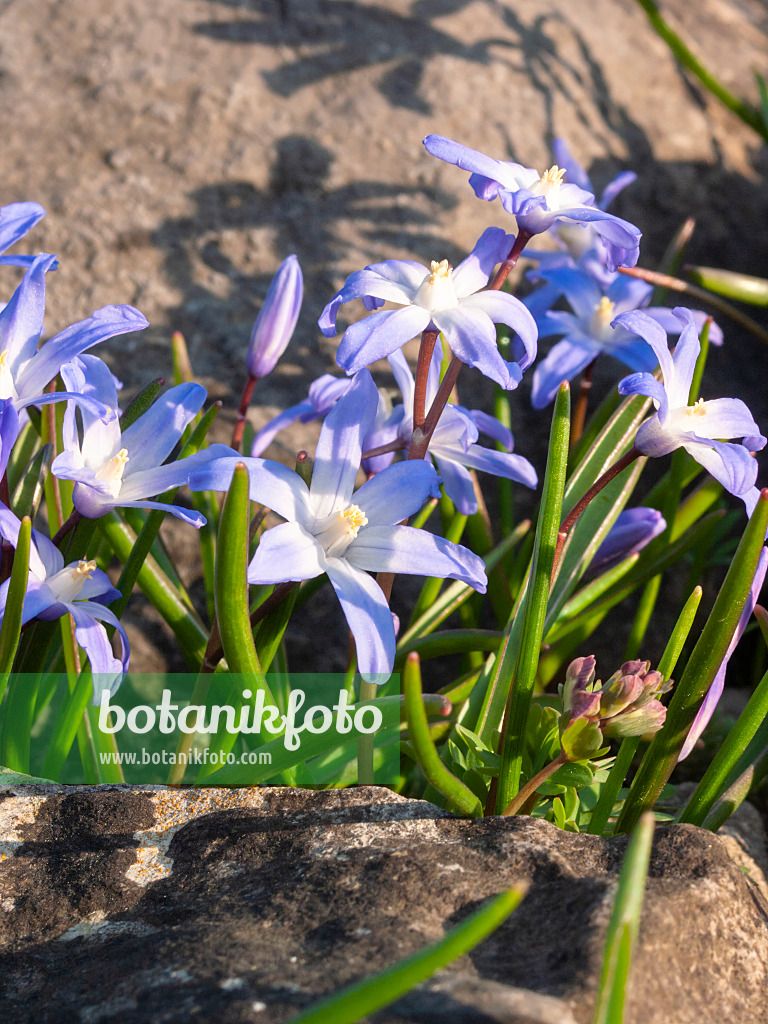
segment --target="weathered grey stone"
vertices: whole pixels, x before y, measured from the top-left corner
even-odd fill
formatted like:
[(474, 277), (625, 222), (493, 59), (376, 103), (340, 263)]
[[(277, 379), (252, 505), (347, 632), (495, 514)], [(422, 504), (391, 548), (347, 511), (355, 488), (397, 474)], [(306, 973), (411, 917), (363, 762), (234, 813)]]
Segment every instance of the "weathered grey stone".
[[(568, 834), (533, 818), (459, 820), (425, 802), (407, 801), (381, 789), (316, 792), (279, 789), (177, 791), (157, 788), (28, 786), (4, 791), (0, 805), (3, 844), (0, 877), (1, 1019), (38, 1022), (119, 1020), (130, 1024), (187, 1021), (283, 1021), (321, 995), (399, 960), (436, 939), (485, 899), (523, 878), (532, 884), (523, 905), (492, 937), (461, 961), (375, 1017), (377, 1023), (430, 1021), (541, 1024), (591, 1021), (605, 929), (626, 841)], [(626, 1024), (689, 1024), (727, 1019), (757, 1024), (765, 1019), (768, 948), (767, 906), (758, 889), (729, 858), (721, 839), (693, 826), (670, 826), (657, 830), (630, 987)]]

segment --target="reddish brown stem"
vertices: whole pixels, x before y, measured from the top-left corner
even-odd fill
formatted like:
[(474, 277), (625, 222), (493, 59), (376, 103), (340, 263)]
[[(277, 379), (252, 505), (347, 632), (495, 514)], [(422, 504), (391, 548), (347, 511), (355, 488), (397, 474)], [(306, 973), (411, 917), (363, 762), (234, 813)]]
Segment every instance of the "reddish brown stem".
[(82, 515), (77, 509), (73, 509), (73, 511), (54, 536), (51, 541), (55, 546), (59, 547), (61, 542), (82, 519)]
[(555, 578), (558, 570), (563, 548), (570, 531), (584, 510), (597, 494), (636, 459), (642, 454), (634, 446), (600, 477), (577, 503), (569, 513), (563, 522), (558, 533), (551, 575), (551, 583)]
[(248, 408), (250, 403), (254, 388), (259, 378), (249, 374), (244, 387), (241, 397), (236, 421), (233, 430), (231, 445), (235, 450), (239, 452), (243, 437)]
[(547, 765), (523, 786), (516, 796), (501, 813), (505, 816), (513, 815), (521, 811), (527, 802), (534, 797), (539, 786), (549, 778), (560, 767), (568, 760), (562, 752), (554, 761)]
[(407, 443), (401, 439), (396, 440), (369, 450), (362, 453), (361, 457), (361, 461), (392, 452), (404, 449)]
[(571, 450), (582, 436), (588, 406), (589, 396), (591, 389), (594, 370), (596, 360), (593, 360), (584, 370), (581, 377), (579, 393), (575, 407), (571, 427), (570, 444)]
[(439, 331), (426, 329), (422, 334), (422, 338), (419, 350), (415, 377), (413, 418), (414, 430), (423, 428), (426, 415), (426, 400), (428, 376), (432, 357)]

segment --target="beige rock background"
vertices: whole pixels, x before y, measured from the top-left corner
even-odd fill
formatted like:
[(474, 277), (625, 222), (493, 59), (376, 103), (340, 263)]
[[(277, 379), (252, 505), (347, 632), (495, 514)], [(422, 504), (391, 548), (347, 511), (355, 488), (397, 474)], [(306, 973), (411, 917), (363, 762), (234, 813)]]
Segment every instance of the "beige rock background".
[[(768, 159), (753, 133), (685, 77), (632, 0), (124, 0), (119, 5), (83, 0), (1, 0), (0, 5), (0, 202), (34, 198), (50, 211), (26, 242), (26, 251), (57, 251), (62, 264), (49, 285), (47, 330), (52, 333), (106, 303), (131, 302), (149, 317), (151, 329), (99, 349), (130, 390), (169, 370), (169, 336), (175, 328), (185, 332), (198, 378), (228, 404), (217, 437), (226, 440), (251, 325), (279, 261), (297, 252), (306, 278), (306, 300), (296, 338), (276, 373), (258, 387), (255, 424), (304, 396), (308, 380), (334, 368), (335, 342), (323, 339), (314, 323), (324, 304), (350, 271), (383, 257), (460, 260), (486, 225), (507, 222), (501, 207), (475, 200), (462, 171), (429, 158), (420, 143), (425, 133), (438, 132), (530, 166), (549, 166), (551, 139), (563, 135), (601, 188), (620, 169), (631, 167), (641, 176), (614, 208), (645, 231), (641, 262), (652, 267), (684, 216), (698, 218), (690, 259), (760, 273), (768, 267)], [(663, 10), (727, 86), (755, 101), (754, 69), (767, 70), (768, 16), (761, 0), (664, 0)], [(755, 399), (768, 421), (768, 402), (756, 367), (765, 355), (760, 343), (728, 326), (726, 351), (712, 357), (709, 389)], [(548, 426), (531, 421), (525, 382), (512, 404), (519, 451), (540, 466), (542, 455), (533, 442)], [(478, 374), (464, 374), (461, 395), (468, 403), (488, 397)], [(272, 451), (286, 459), (308, 440), (297, 428)], [(16, 271), (3, 271), (9, 289)]]

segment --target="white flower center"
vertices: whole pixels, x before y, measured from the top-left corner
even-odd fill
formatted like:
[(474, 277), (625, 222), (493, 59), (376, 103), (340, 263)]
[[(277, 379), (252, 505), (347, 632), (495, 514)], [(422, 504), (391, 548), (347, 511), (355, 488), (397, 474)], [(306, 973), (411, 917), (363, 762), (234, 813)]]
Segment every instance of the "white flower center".
[(96, 562), (80, 560), (76, 566), (69, 565), (45, 581), (47, 585), (57, 599), (64, 603), (70, 603), (78, 597), (86, 581), (90, 579), (96, 567)]
[(364, 513), (358, 506), (353, 504), (342, 511), (335, 512), (323, 522), (321, 531), (316, 534), (316, 538), (322, 546), (327, 556), (332, 557), (341, 557), (352, 542), (358, 535), (361, 528), (368, 524), (368, 520)]
[(431, 261), (431, 272), (427, 274), (413, 300), (413, 304), (429, 311), (435, 311), (447, 309), (457, 306), (459, 301), (451, 277), (453, 268), (449, 264), (447, 260), (438, 261)]
[(611, 302), (607, 297), (603, 296), (594, 309), (590, 325), (592, 334), (595, 339), (600, 341), (612, 338), (614, 335), (611, 327), (611, 323), (614, 318), (615, 303)]
[(127, 449), (122, 448), (118, 453), (105, 463), (101, 467), (96, 474), (96, 478), (104, 482), (108, 485), (112, 497), (117, 498), (120, 493), (125, 466), (129, 459)]
[(565, 169), (561, 169), (556, 165), (554, 165), (543, 174), (538, 182), (534, 184), (530, 191), (535, 195), (544, 196), (547, 201), (547, 205), (550, 210), (559, 208), (559, 193), (565, 174)]
[(707, 415), (707, 410), (703, 399), (699, 398), (693, 405), (686, 407), (685, 412), (687, 417), (691, 418), (694, 417), (703, 417)]
[(0, 355), (0, 399), (5, 399), (10, 398), (16, 400), (18, 396), (14, 385), (13, 376), (7, 362), (8, 358), (8, 351), (4, 350)]

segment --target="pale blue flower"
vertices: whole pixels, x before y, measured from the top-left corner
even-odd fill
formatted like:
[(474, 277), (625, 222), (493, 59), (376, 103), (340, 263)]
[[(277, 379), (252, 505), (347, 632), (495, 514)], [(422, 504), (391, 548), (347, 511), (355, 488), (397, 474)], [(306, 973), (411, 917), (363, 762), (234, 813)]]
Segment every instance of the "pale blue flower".
[(190, 475), (191, 488), (225, 490), (239, 461), (250, 470), (250, 496), (288, 521), (265, 532), (247, 572), (249, 583), (264, 584), (306, 580), (327, 573), (336, 592), (356, 642), (359, 672), (367, 682), (383, 683), (392, 672), (395, 650), (395, 630), (387, 600), (370, 572), (392, 572), (459, 579), (483, 593), (487, 583), (483, 561), (468, 549), (421, 530), (399, 524), (417, 511), (429, 496), (439, 496), (437, 473), (429, 463), (421, 460), (397, 463), (377, 474), (352, 494), (360, 463), (363, 440), (375, 419), (379, 395), (368, 370), (357, 374), (350, 388), (325, 420), (317, 446), (311, 487), (286, 466), (259, 459), (229, 458), (216, 461)]
[(659, 510), (645, 507), (635, 507), (621, 512), (588, 567), (586, 576), (592, 578), (607, 571), (641, 550), (666, 529), (666, 521)]
[[(495, 418), (478, 410), (468, 410), (452, 404), (447, 404), (431, 437), (427, 454), (434, 458), (446, 493), (461, 514), (473, 515), (478, 508), (471, 468), (509, 479), (534, 489), (538, 482), (535, 469), (524, 457), (512, 453), (514, 439), (511, 431)], [(403, 406), (393, 411), (394, 433), (409, 445), (413, 432), (413, 408), (414, 378), (403, 353), (399, 350), (388, 358), (403, 398)], [(439, 339), (436, 344), (428, 374), (426, 404), (430, 406), (438, 390), (442, 351)], [(484, 448), (476, 443), (480, 432), (484, 433), (505, 445), (507, 452)]]
[[(742, 495), (754, 486), (757, 473), (757, 463), (750, 453), (762, 449), (766, 442), (746, 405), (738, 399), (699, 400), (693, 405), (688, 404), (691, 384), (700, 348), (694, 316), (690, 310), (678, 307), (672, 311), (683, 327), (673, 355), (669, 350), (665, 331), (653, 318), (639, 311), (625, 313), (615, 319), (616, 324), (645, 339), (653, 350), (661, 368), (663, 383), (647, 372), (634, 373), (619, 383), (619, 391), (621, 395), (642, 394), (651, 398), (656, 408), (656, 414), (640, 426), (635, 439), (635, 447), (645, 456), (660, 457), (682, 447), (733, 495)], [(727, 443), (721, 438), (744, 437), (742, 444)]]
[[(128, 639), (117, 617), (104, 605), (121, 597), (120, 591), (113, 587), (107, 575), (96, 567), (96, 562), (82, 559), (65, 566), (62, 554), (50, 540), (33, 528), (29, 556), (29, 574), (22, 612), (22, 625), (34, 619), (51, 620), (70, 614), (75, 622), (75, 638), (88, 656), (93, 675), (94, 704), (98, 704), (104, 689), (115, 692), (127, 670), (130, 652)], [(18, 542), (20, 520), (0, 502), (0, 535), (15, 548)], [(122, 650), (121, 657), (116, 659), (102, 621), (118, 630)], [(0, 587), (0, 621), (5, 609), (10, 581), (6, 580)]]
[[(409, 340), (428, 329), (441, 331), (456, 358), (477, 369), (508, 390), (519, 385), (523, 371), (535, 359), (537, 334), (532, 316), (521, 302), (508, 293), (487, 289), (489, 277), (495, 265), (505, 258), (510, 247), (509, 237), (500, 228), (489, 228), (483, 234), (468, 257), (454, 270), (446, 260), (431, 263), (431, 269), (417, 262), (392, 260), (372, 265), (349, 276), (344, 286), (324, 309), (319, 321), (320, 328), (327, 337), (333, 337), (337, 332), (336, 319), (339, 307), (354, 298), (362, 298), (368, 309), (375, 310), (387, 300), (404, 308), (372, 313), (347, 328), (338, 349), (336, 362), (350, 374), (392, 354)], [(502, 322), (518, 334), (513, 340), (514, 361), (506, 362), (499, 353), (495, 326)]]
[[(17, 411), (31, 405), (43, 405), (77, 396), (65, 393), (43, 394), (45, 387), (56, 377), (63, 365), (91, 347), (109, 338), (146, 328), (149, 322), (138, 310), (129, 305), (107, 306), (95, 311), (90, 317), (67, 328), (38, 347), (42, 330), (45, 307), (45, 277), (55, 261), (55, 256), (42, 254), (34, 259), (8, 304), (0, 312), (0, 399), (11, 398)], [(103, 407), (91, 404), (90, 411), (104, 413)], [(79, 401), (89, 403), (90, 399), (79, 396)]]
[[(565, 335), (537, 365), (534, 372), (531, 400), (534, 408), (542, 409), (553, 400), (562, 381), (571, 380), (601, 354), (612, 356), (634, 370), (652, 372), (657, 364), (656, 356), (642, 336), (614, 324), (618, 315), (648, 305), (653, 289), (647, 282), (616, 273), (608, 284), (602, 286), (593, 276), (574, 266), (560, 266), (538, 271), (547, 284), (525, 301), (533, 309), (540, 337), (558, 334)], [(679, 335), (682, 325), (671, 309), (659, 307), (643, 309), (670, 334)], [(567, 300), (573, 311), (552, 310), (548, 307), (561, 296)], [(722, 330), (712, 322), (709, 337), (714, 344), (722, 344)], [(706, 314), (693, 310), (694, 320), (700, 330), (704, 325)], [(547, 291), (545, 304), (540, 293)]]
[(618, 265), (634, 266), (638, 259), (641, 233), (635, 226), (595, 206), (593, 193), (563, 180), (565, 172), (555, 165), (541, 175), (537, 171), (515, 163), (496, 160), (468, 147), (439, 135), (429, 135), (423, 141), (430, 154), (471, 173), (470, 184), (478, 197), (488, 201), (499, 198), (504, 208), (516, 218), (519, 229), (532, 236), (548, 230), (556, 223), (590, 224), (605, 245), (607, 266), (614, 271)]
[[(206, 390), (198, 384), (186, 383), (169, 389), (154, 402), (151, 407), (123, 432), (117, 417), (106, 423), (80, 404), (83, 429), (80, 437), (73, 404), (68, 405), (64, 418), (63, 432), (64, 450), (53, 462), (51, 470), (56, 477), (74, 481), (73, 504), (84, 517), (97, 518), (117, 507), (159, 508), (199, 528), (206, 520), (199, 512), (145, 499), (187, 483), (190, 471), (211, 460), (233, 454), (233, 449), (223, 445), (214, 445), (188, 458), (164, 464), (188, 424), (201, 408), (206, 396)], [(62, 376), (69, 390), (79, 397), (84, 395), (107, 407), (116, 408), (117, 395), (113, 378), (106, 365), (94, 356), (84, 355), (61, 368)]]

